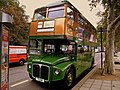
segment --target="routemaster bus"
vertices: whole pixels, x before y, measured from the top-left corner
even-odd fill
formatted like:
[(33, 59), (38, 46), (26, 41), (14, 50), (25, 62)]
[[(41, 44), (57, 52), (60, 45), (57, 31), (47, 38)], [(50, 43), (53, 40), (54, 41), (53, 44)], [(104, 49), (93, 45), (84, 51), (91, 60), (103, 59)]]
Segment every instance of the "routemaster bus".
[(31, 79), (41, 82), (46, 83), (50, 83), (56, 81), (62, 81), (64, 86), (69, 88), (72, 86), (75, 79), (80, 76), (80, 74), (86, 70), (94, 65), (94, 47), (96, 44), (96, 30), (92, 24), (69, 2), (65, 0), (63, 1), (59, 1), (40, 8), (37, 8), (34, 12), (33, 19), (30, 26), (29, 37), (29, 56), (28, 61), (27, 70)]

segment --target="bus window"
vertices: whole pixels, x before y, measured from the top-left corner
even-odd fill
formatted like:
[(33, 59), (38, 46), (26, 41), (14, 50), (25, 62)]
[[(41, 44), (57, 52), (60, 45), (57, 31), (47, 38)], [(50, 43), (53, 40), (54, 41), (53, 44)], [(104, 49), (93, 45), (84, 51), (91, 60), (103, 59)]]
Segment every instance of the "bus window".
[(84, 53), (84, 49), (82, 45), (78, 45), (78, 53)]
[(74, 20), (73, 10), (68, 7), (67, 10), (67, 17), (68, 17), (73, 20)]
[(57, 18), (65, 16), (64, 15), (64, 7), (62, 6), (58, 7), (55, 7), (49, 8), (48, 14), (48, 18), (50, 19), (53, 18)]
[(88, 46), (84, 46), (84, 51), (87, 52), (89, 51), (89, 47)]
[(81, 16), (82, 15), (78, 15), (78, 19), (77, 22), (82, 25), (85, 23)]
[(45, 19), (45, 13), (35, 13), (34, 18), (34, 20), (40, 20)]
[(34, 14), (34, 20), (42, 20), (46, 18), (46, 8), (42, 8), (37, 10), (36, 10)]
[(37, 40), (30, 40), (30, 54), (40, 54), (41, 52), (41, 41)]
[(55, 46), (51, 44), (45, 44), (44, 52), (47, 53), (54, 53), (55, 51)]
[(62, 45), (61, 44), (60, 49), (63, 54), (75, 54), (75, 46), (73, 45)]

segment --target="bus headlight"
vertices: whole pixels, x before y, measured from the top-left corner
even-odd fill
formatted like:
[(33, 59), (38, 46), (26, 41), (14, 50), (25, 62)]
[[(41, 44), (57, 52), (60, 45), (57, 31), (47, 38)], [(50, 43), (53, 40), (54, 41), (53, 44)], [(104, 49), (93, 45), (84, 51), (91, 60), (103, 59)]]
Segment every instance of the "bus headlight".
[(60, 74), (60, 70), (56, 69), (55, 72), (56, 75), (59, 75)]

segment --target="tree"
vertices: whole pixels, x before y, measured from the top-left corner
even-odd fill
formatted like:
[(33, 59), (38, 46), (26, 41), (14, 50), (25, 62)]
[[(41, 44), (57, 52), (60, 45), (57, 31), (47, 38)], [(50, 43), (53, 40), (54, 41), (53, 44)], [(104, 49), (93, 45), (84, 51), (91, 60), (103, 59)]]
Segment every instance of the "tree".
[[(102, 18), (98, 23), (97, 29), (98, 28), (100, 28), (102, 24), (102, 26), (105, 30), (107, 27), (107, 18), (108, 12), (107, 14), (108, 10), (107, 8), (104, 12), (100, 11), (97, 13), (98, 18), (99, 17), (103, 17)], [(113, 47), (117, 48), (115, 47), (120, 48), (120, 27), (119, 25), (115, 32), (115, 46)], [(120, 13), (120, 6), (118, 3), (115, 8), (115, 16), (118, 16)], [(107, 44), (106, 43), (106, 33), (103, 33), (103, 45)], [(99, 39), (100, 37), (100, 35), (98, 34)]]
[(114, 56), (115, 47), (114, 49), (115, 45), (114, 47), (115, 37), (115, 32), (118, 28), (120, 25), (120, 11), (117, 12), (119, 13), (115, 13), (117, 9), (115, 9), (120, 7), (120, 0), (89, 0), (90, 2), (90, 4), (91, 8), (96, 7), (97, 4), (101, 3), (104, 7), (104, 8), (107, 13), (106, 14), (107, 18), (106, 22), (107, 20), (106, 24), (107, 28), (106, 41), (106, 46), (105, 59), (105, 63), (104, 67), (105, 66), (103, 70), (103, 73), (113, 74), (115, 73), (114, 64), (114, 60), (113, 62)]
[(10, 44), (15, 44), (19, 45), (22, 44), (23, 40), (27, 40), (28, 38), (28, 26), (27, 21), (28, 23), (27, 19), (28, 21), (28, 17), (29, 16), (25, 15), (25, 11), (24, 10), (25, 6), (23, 4), (21, 7), (19, 1), (15, 0), (1, 0), (3, 1), (0, 0), (0, 10), (1, 10), (13, 16), (13, 22), (10, 32)]

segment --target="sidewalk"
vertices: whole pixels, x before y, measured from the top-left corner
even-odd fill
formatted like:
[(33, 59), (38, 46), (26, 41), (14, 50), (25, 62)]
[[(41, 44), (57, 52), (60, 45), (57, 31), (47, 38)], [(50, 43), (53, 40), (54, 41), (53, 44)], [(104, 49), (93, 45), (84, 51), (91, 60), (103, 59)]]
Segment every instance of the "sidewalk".
[(98, 80), (92, 79), (88, 79), (81, 87), (77, 86), (72, 90), (120, 90), (120, 81), (116, 81), (106, 80)]
[[(72, 90), (120, 90), (120, 80), (102, 80), (92, 79), (89, 77), (93, 74), (89, 74), (91, 75), (85, 76), (85, 78), (83, 78), (83, 81), (78, 82), (78, 84), (73, 87)], [(115, 69), (120, 69), (120, 64), (116, 65), (115, 64)], [(120, 61), (120, 51), (118, 54), (119, 57), (116, 59), (119, 59)], [(99, 70), (97, 68), (96, 66), (96, 70), (97, 70)], [(93, 71), (94, 73), (95, 71), (95, 70)]]

